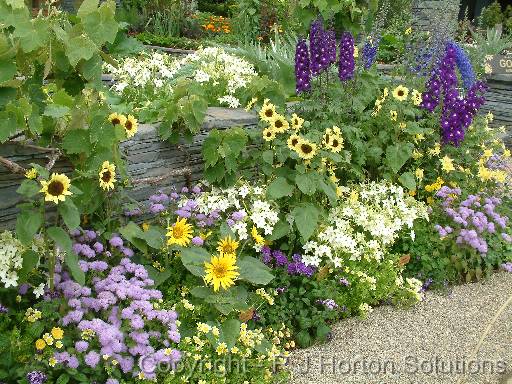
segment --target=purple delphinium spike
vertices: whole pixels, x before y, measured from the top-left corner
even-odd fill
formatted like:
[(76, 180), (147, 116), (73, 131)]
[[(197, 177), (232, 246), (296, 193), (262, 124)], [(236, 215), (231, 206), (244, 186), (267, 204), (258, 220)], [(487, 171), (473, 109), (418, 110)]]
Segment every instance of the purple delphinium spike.
[(372, 42), (368, 41), (365, 43), (362, 49), (362, 57), (363, 65), (365, 69), (369, 69), (372, 66), (375, 61), (377, 57), (378, 49), (380, 41), (380, 38)]
[(339, 67), (339, 77), (342, 82), (352, 79), (354, 75), (355, 64), (354, 53), (354, 39), (352, 35), (348, 32), (344, 32), (341, 38), (340, 46)]
[(299, 94), (303, 92), (307, 92), (311, 90), (311, 75), (310, 60), (310, 56), (307, 44), (305, 39), (300, 39), (297, 44), (295, 56), (295, 65), (296, 87), (296, 93)]
[(468, 56), (462, 47), (453, 41), (451, 44), (455, 50), (456, 64), (461, 76), (462, 81), (465, 89), (470, 89), (476, 81), (476, 77), (470, 60)]

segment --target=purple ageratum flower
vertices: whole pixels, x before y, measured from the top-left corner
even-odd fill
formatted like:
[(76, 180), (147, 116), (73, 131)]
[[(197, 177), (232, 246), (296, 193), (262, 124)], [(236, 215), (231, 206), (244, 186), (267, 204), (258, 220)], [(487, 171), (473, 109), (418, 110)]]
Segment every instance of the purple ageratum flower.
[(92, 368), (95, 368), (99, 362), (100, 360), (100, 356), (97, 352), (93, 351), (90, 351), (90, 352), (86, 354), (84, 360), (85, 360), (85, 364)]
[(8, 312), (8, 308), (1, 304), (0, 305), (0, 314), (6, 313)]
[(502, 269), (510, 273), (512, 273), (512, 262), (505, 262), (507, 263), (503, 263), (501, 266)]
[(195, 236), (197, 237), (193, 237), (192, 240), (191, 239), (193, 245), (201, 247), (199, 246), (202, 246), (204, 244), (204, 240), (199, 236)]
[(151, 203), (149, 209), (152, 214), (157, 214), (162, 212), (166, 209), (164, 205), (160, 203)]
[(158, 194), (151, 195), (149, 199), (151, 203), (155, 203), (156, 204), (158, 203), (163, 204), (167, 204), (169, 201), (169, 196), (164, 193), (160, 191), (159, 192)]
[(261, 250), (262, 256), (262, 260), (266, 265), (270, 265), (272, 262), (272, 252), (271, 250), (267, 245), (263, 246)]
[(243, 220), (246, 216), (247, 215), (245, 211), (243, 210), (239, 210), (241, 211), (236, 211), (232, 213), (231, 218), (231, 219), (235, 221), (239, 221)]
[(196, 194), (200, 194), (202, 191), (200, 186), (198, 185), (194, 186), (192, 189), (192, 193)]
[(120, 236), (115, 235), (109, 240), (109, 244), (114, 247), (122, 247), (123, 245), (123, 241)]
[(340, 280), (339, 278), (339, 283), (345, 286), (349, 286), (350, 284), (350, 282), (345, 278), (341, 278)]
[(40, 371), (32, 371), (27, 373), (26, 378), (29, 384), (42, 384), (46, 383), (47, 379), (47, 378), (46, 374)]
[(329, 310), (334, 310), (338, 308), (338, 306), (334, 300), (332, 299), (327, 299), (323, 300), (317, 300), (316, 303), (324, 306)]
[(307, 44), (305, 39), (299, 39), (296, 47), (295, 60), (295, 66), (296, 88), (296, 93), (299, 94), (303, 92), (309, 92), (311, 89), (311, 78), (310, 57)]
[(341, 38), (340, 47), (340, 54), (338, 67), (339, 73), (338, 72), (340, 81), (344, 82), (353, 78), (354, 74), (355, 67), (354, 50), (354, 39), (352, 35), (348, 32), (344, 32)]
[(119, 381), (116, 379), (110, 378), (104, 383), (107, 384), (119, 384)]
[(86, 341), (80, 340), (75, 343), (75, 349), (79, 352), (81, 353), (86, 351), (89, 347), (89, 343)]
[(19, 286), (18, 293), (23, 296), (23, 295), (27, 294), (28, 291), (30, 287), (30, 285), (25, 283)]
[(133, 209), (124, 211), (124, 215), (127, 217), (131, 217), (140, 216), (142, 214), (142, 210), (139, 208), (135, 208)]

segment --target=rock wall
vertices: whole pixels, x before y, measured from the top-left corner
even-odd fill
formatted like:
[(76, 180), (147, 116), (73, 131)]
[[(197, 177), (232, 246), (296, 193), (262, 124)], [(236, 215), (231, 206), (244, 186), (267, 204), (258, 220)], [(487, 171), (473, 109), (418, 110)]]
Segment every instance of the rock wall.
[(504, 140), (509, 147), (512, 147), (512, 75), (496, 75), (487, 79), (487, 83), (489, 86), (489, 90), (486, 95), (486, 103), (482, 109), (486, 112), (491, 111), (494, 116), (494, 120), (492, 124), (495, 127), (505, 126), (507, 131)]
[[(240, 109), (235, 110), (213, 107), (208, 109), (206, 119), (200, 132), (191, 143), (182, 143), (174, 145), (161, 141), (156, 130), (156, 125), (144, 124), (140, 125), (138, 133), (131, 139), (122, 143), (121, 148), (127, 163), (128, 173), (134, 183), (134, 187), (130, 192), (130, 196), (139, 202), (143, 202), (158, 189), (168, 191), (172, 186), (179, 187), (200, 179), (203, 167), (201, 151), (201, 145), (210, 130), (214, 128), (222, 129), (239, 126), (249, 127), (257, 125), (258, 121), (257, 117)], [(10, 173), (0, 164), (0, 229), (14, 228), (17, 212), (16, 205), (21, 202), (20, 197), (15, 191), (24, 177)], [(0, 155), (23, 166), (28, 168), (30, 163), (38, 163), (45, 166), (48, 161), (47, 154), (39, 152), (14, 144), (2, 144), (0, 148)], [(64, 160), (59, 160), (52, 169), (59, 172), (69, 172), (72, 166)]]

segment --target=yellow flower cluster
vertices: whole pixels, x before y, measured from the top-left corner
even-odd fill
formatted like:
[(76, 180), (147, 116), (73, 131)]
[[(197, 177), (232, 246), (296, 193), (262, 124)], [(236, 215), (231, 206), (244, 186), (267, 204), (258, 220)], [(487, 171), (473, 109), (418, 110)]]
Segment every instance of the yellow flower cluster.
[(436, 192), (442, 187), (445, 182), (442, 178), (438, 177), (436, 181), (436, 182), (433, 183), (425, 186), (425, 191), (430, 192)]
[(292, 335), (289, 329), (288, 329), (283, 322), (280, 327), (276, 329), (269, 327), (265, 332), (267, 336), (272, 342), (273, 344), (278, 345), (283, 345), (286, 351), (295, 348), (295, 342), (292, 338)]
[(195, 306), (192, 304), (186, 299), (182, 299), (181, 301), (185, 309), (192, 311), (195, 309)]
[(25, 177), (28, 179), (33, 179), (37, 178), (38, 173), (36, 169), (34, 168), (32, 168), (25, 173)]
[(133, 137), (136, 133), (138, 129), (138, 122), (133, 115), (124, 116), (126, 115), (115, 113), (109, 114), (108, 120), (115, 126), (120, 125), (125, 129), (126, 135), (129, 138)]
[(26, 320), (33, 323), (42, 318), (42, 314), (39, 310), (31, 308), (29, 308), (27, 309), (25, 315)]
[(247, 328), (247, 323), (242, 323), (240, 327), (240, 334), (238, 338), (238, 341), (247, 347), (253, 348), (257, 345), (261, 344), (264, 338), (264, 336), (261, 329), (249, 330)]
[(382, 108), (382, 106), (389, 94), (389, 92), (388, 88), (384, 88), (382, 95), (375, 101), (375, 107), (373, 113), (372, 111), (372, 116), (374, 117), (378, 115)]
[(333, 128), (328, 128), (325, 132), (323, 138), (323, 142), (324, 146), (330, 150), (335, 153), (339, 153), (344, 146), (344, 141), (342, 137), (340, 128), (334, 125)]
[(274, 302), (274, 297), (270, 294), (266, 292), (264, 288), (260, 288), (255, 291), (255, 292), (257, 295), (261, 297), (267, 301), (269, 305), (274, 305), (275, 301)]
[(87, 341), (88, 340), (89, 340), (96, 335), (95, 331), (94, 331), (90, 329), (86, 329), (82, 331), (81, 336), (82, 339)]
[(46, 333), (39, 339), (35, 341), (35, 346), (38, 351), (42, 351), (46, 346), (52, 346), (55, 340), (55, 345), (58, 349), (63, 347), (62, 341), (61, 341), (64, 335), (64, 331), (60, 328), (53, 327), (50, 333)]

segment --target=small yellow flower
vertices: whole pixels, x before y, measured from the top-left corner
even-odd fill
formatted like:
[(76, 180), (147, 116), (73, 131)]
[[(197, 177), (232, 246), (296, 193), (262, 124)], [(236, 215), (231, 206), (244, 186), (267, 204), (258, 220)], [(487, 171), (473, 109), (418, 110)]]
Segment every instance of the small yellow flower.
[(251, 231), (251, 234), (254, 240), (257, 245), (263, 245), (265, 244), (265, 240), (264, 239), (258, 232), (257, 228), (254, 225)]
[(226, 238), (220, 240), (217, 244), (217, 251), (221, 254), (235, 254), (237, 249), (238, 249), (239, 244), (240, 243), (231, 238), (231, 236), (227, 236)]
[(205, 366), (209, 371), (212, 367), (212, 363), (208, 361), (208, 362), (205, 363)]
[(412, 101), (415, 106), (419, 106), (422, 102), (422, 93), (415, 89), (413, 89), (411, 96)]
[(271, 122), (274, 117), (276, 113), (276, 109), (274, 105), (268, 102), (268, 100), (265, 100), (265, 102), (262, 107), (259, 113), (260, 119), (267, 122)]
[(281, 115), (277, 114), (275, 114), (275, 115), (270, 122), (270, 126), (275, 133), (282, 133), (289, 129), (289, 124), (285, 117)]
[(287, 145), (290, 150), (296, 150), (297, 145), (301, 142), (301, 137), (295, 134), (292, 134), (287, 140)]
[(400, 122), (399, 124), (399, 128), (402, 130), (405, 130), (407, 126), (408, 125), (404, 122)]
[(57, 340), (55, 344), (56, 348), (60, 348), (59, 349), (63, 347), (63, 344), (61, 340)]
[(58, 340), (62, 340), (64, 333), (64, 332), (61, 328), (57, 327), (53, 327), (51, 331), (51, 335), (52, 335), (54, 339)]
[(214, 336), (217, 337), (221, 334), (220, 333), (219, 329), (215, 326), (213, 326), (211, 331)]
[(442, 166), (442, 170), (448, 173), (455, 170), (455, 168), (453, 163), (453, 159), (452, 159), (446, 155), (440, 160)]
[(395, 99), (401, 101), (406, 101), (410, 90), (402, 85), (398, 85), (393, 91), (392, 94)]
[(396, 110), (391, 110), (390, 112), (390, 116), (391, 120), (396, 121), (397, 121), (398, 114)]
[(150, 226), (147, 222), (144, 222), (142, 225), (143, 232), (144, 230), (145, 232), (149, 230)]
[(358, 58), (359, 54), (359, 50), (357, 46), (354, 45), (354, 51), (353, 56), (354, 58)]
[(416, 168), (415, 174), (418, 180), (423, 180), (424, 176), (424, 170), (420, 168), (418, 168), (417, 170)]
[(176, 222), (172, 226), (168, 227), (168, 231), (166, 235), (168, 239), (166, 244), (171, 245), (175, 244), (183, 247), (188, 246), (192, 238), (193, 230), (192, 225), (187, 223), (187, 218), (177, 218)]
[(252, 98), (250, 102), (247, 105), (245, 109), (247, 113), (248, 112), (253, 108), (255, 104), (258, 100), (258, 98)]
[(300, 141), (300, 142), (295, 148), (295, 150), (299, 156), (301, 158), (305, 160), (309, 160), (313, 158), (316, 154), (317, 150), (317, 148), (316, 144), (309, 141), (305, 139), (304, 139)]
[(46, 346), (46, 342), (42, 339), (38, 339), (37, 341), (36, 339), (35, 346), (37, 350), (43, 350)]
[(198, 331), (205, 334), (210, 333), (208, 332), (212, 329), (211, 328), (208, 324), (204, 323), (198, 323), (197, 326)]
[(43, 338), (47, 345), (53, 345), (54, 340), (52, 336), (48, 333), (45, 333), (43, 336)]
[(130, 138), (134, 136), (138, 130), (138, 122), (136, 118), (132, 115), (128, 115), (128, 116), (124, 124), (125, 131), (128, 138)]
[(57, 363), (57, 361), (55, 357), (51, 357), (48, 362), (49, 366), (51, 367), (55, 367), (55, 366)]
[(28, 179), (35, 179), (37, 177), (38, 173), (36, 169), (34, 168), (32, 168), (25, 173), (25, 177)]
[(204, 265), (205, 272), (204, 281), (208, 284), (212, 284), (214, 291), (218, 291), (221, 287), (226, 290), (235, 284), (235, 279), (239, 276), (238, 267), (236, 264), (236, 256), (224, 254), (217, 256), (212, 256), (209, 262), (205, 262)]
[(226, 343), (222, 342), (221, 344), (220, 342), (216, 348), (216, 352), (219, 356), (220, 355), (224, 354), (228, 352), (228, 349)]
[(511, 157), (511, 151), (509, 149), (505, 149), (503, 153), (503, 157), (505, 157), (506, 158)]
[(484, 158), (488, 159), (493, 156), (493, 150), (491, 149), (485, 149), (483, 155)]
[(412, 27), (410, 27), (406, 29), (404, 33), (406, 34), (404, 35), (410, 35), (412, 32)]

